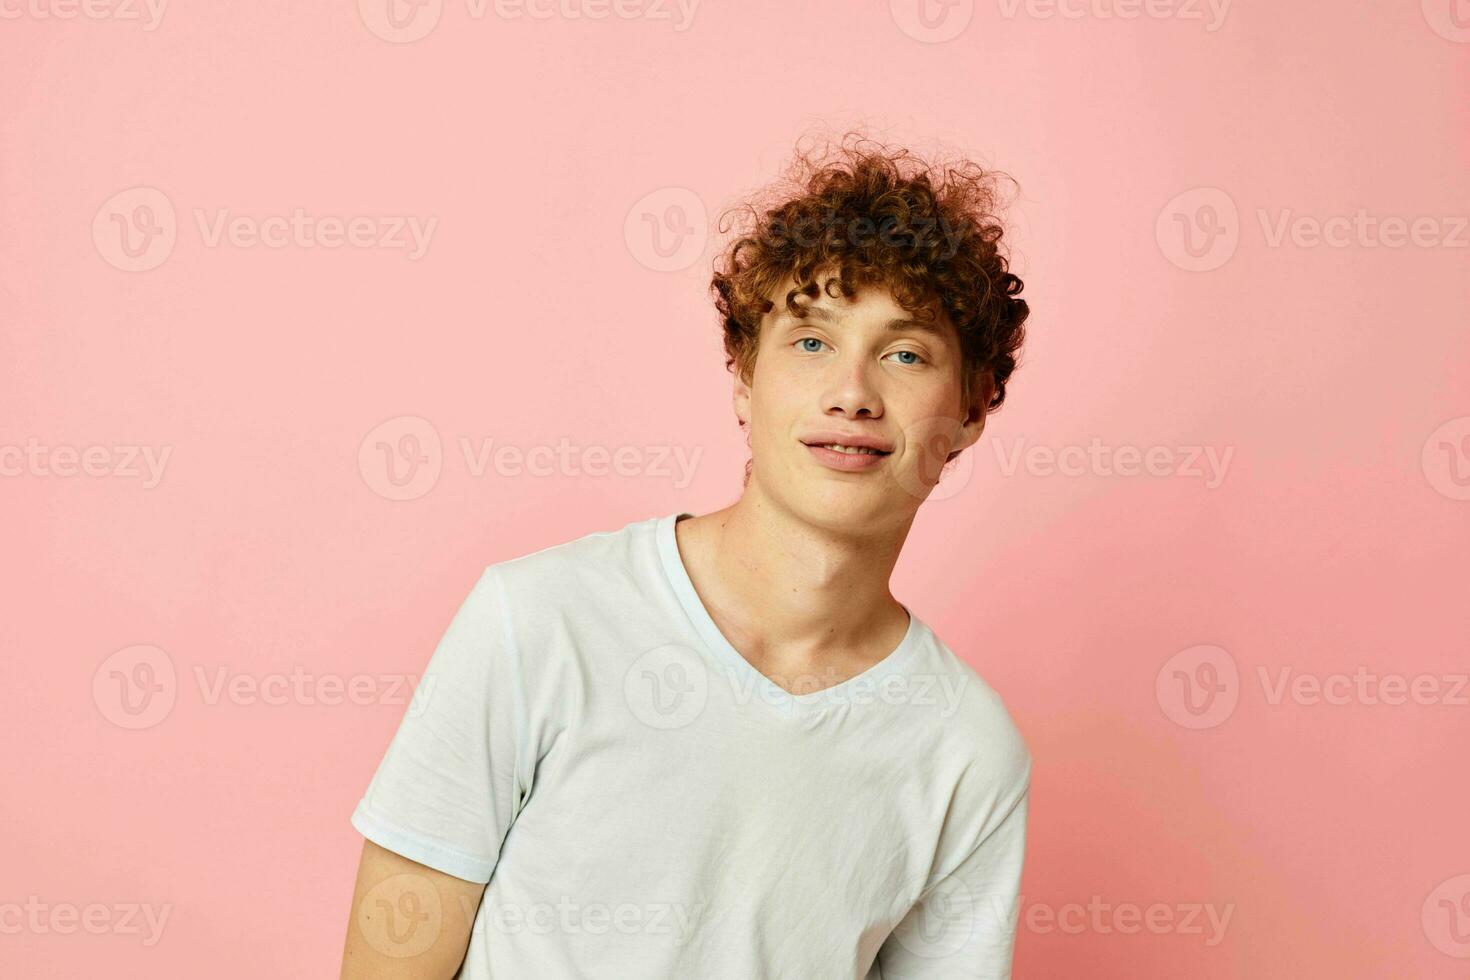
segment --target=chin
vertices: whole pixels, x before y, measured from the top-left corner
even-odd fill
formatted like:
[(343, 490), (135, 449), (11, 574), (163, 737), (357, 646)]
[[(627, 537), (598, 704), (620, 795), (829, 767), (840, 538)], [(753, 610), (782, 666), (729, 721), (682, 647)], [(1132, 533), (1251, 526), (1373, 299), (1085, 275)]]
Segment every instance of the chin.
[(847, 530), (884, 523), (892, 517), (895, 504), (893, 500), (873, 487), (831, 479), (823, 485), (802, 487), (795, 496), (797, 505), (793, 509), (804, 516), (811, 525), (834, 530)]
[[(761, 481), (763, 494), (810, 525), (838, 532), (885, 525), (908, 517), (918, 502), (894, 483), (891, 475), (869, 474), (844, 474), (816, 466), (804, 457), (782, 466), (778, 479)], [(756, 464), (755, 474), (761, 473), (761, 466)]]

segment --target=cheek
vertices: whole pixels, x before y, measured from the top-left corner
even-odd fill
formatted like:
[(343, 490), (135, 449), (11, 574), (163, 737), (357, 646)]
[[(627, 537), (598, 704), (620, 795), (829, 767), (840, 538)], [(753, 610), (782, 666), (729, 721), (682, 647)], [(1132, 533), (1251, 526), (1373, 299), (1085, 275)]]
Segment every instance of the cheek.
[(905, 426), (923, 421), (957, 418), (959, 398), (958, 391), (944, 385), (906, 390), (888, 402), (888, 410), (903, 421)]
[(797, 379), (778, 369), (768, 369), (763, 372), (758, 372), (751, 388), (753, 412), (757, 417), (772, 420), (787, 420), (794, 423), (801, 413), (803, 397), (810, 397), (810, 392)]
[(932, 388), (908, 391), (903, 397), (888, 401), (888, 410), (904, 433), (904, 466), (927, 466), (928, 457), (944, 458), (950, 450), (958, 434), (961, 423), (959, 416), (959, 393), (957, 389), (947, 385), (937, 385)]
[(960, 379), (955, 372), (952, 376), (942, 379), (936, 378), (933, 384), (923, 386), (912, 392), (915, 405), (914, 412), (926, 417), (934, 417), (945, 416), (959, 419), (961, 412), (962, 391)]

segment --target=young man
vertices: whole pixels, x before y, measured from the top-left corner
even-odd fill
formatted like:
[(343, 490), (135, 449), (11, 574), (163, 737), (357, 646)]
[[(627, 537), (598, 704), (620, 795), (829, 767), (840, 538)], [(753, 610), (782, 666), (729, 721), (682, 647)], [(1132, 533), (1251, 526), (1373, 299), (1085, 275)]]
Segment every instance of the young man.
[(438, 645), (411, 706), (351, 820), (365, 838), (342, 977), (476, 980), (957, 980), (1010, 977), (1031, 765), (1027, 749), (998, 696), (889, 590), (888, 581), (916, 513), (946, 462), (974, 443), (1003, 396), (1028, 310), (999, 247), (991, 176), (973, 165), (916, 170), (911, 157), (844, 143), (838, 160), (806, 165), (797, 189), (763, 212), (717, 263), (713, 286), (735, 379), (734, 408), (752, 447), (744, 491), (734, 505), (707, 515), (666, 514), (488, 566)]

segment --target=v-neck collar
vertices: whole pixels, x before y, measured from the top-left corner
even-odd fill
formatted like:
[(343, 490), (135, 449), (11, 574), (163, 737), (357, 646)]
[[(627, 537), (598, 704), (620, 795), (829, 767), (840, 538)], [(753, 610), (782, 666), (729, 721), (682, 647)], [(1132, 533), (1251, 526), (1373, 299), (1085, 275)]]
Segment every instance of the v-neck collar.
[(908, 627), (901, 641), (888, 655), (866, 670), (837, 684), (805, 694), (792, 694), (761, 673), (732, 645), (716, 625), (694, 587), (678, 548), (675, 525), (680, 517), (695, 516), (684, 512), (675, 512), (658, 519), (656, 526), (657, 546), (665, 575), (677, 598), (708, 650), (738, 676), (762, 691), (770, 702), (787, 706), (793, 710), (817, 708), (844, 701), (857, 688), (870, 688), (882, 677), (902, 667), (918, 646), (923, 625), (907, 606), (900, 603), (909, 615)]

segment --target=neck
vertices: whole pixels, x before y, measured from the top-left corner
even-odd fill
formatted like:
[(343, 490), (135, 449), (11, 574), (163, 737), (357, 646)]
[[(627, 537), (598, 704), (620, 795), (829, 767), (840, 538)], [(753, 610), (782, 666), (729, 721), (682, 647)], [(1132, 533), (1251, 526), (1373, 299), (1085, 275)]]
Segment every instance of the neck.
[(753, 479), (742, 497), (728, 508), (677, 523), (676, 538), (687, 542), (686, 561), (698, 592), (729, 638), (747, 658), (776, 667), (823, 667), (841, 673), (859, 670), (888, 654), (903, 636), (908, 617), (890, 591), (888, 583), (914, 515), (896, 525), (834, 528), (814, 525), (762, 493)]

